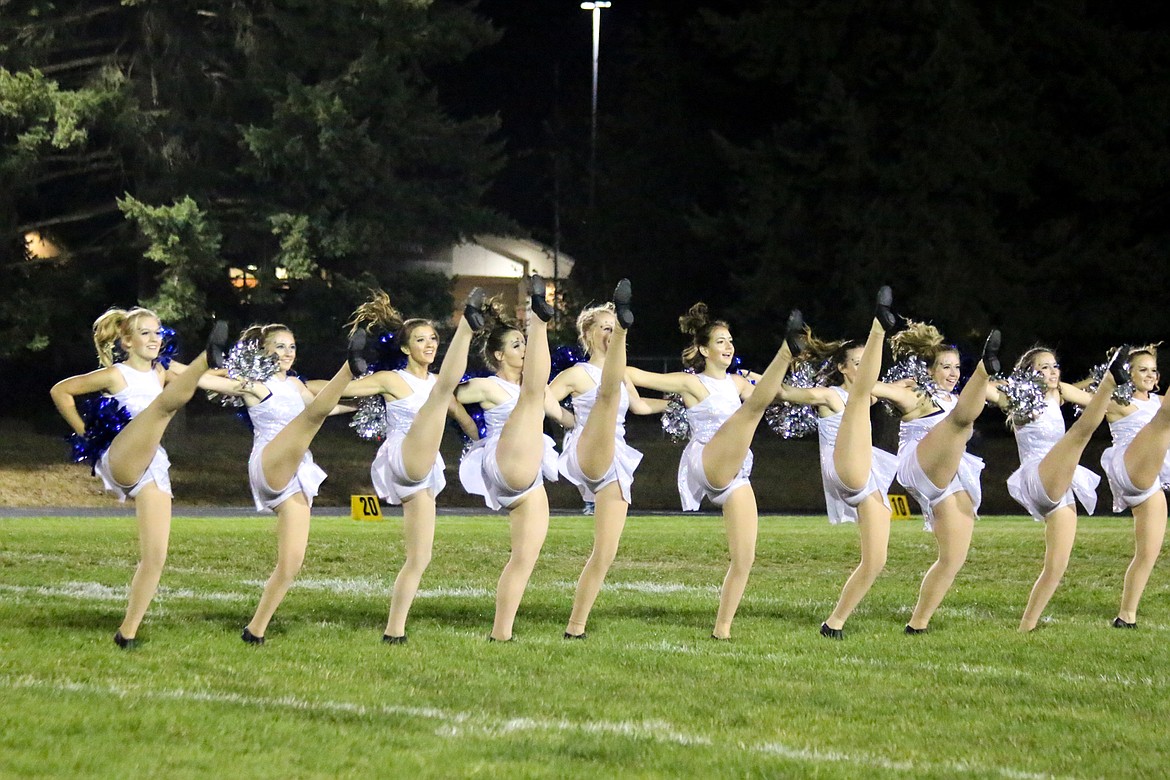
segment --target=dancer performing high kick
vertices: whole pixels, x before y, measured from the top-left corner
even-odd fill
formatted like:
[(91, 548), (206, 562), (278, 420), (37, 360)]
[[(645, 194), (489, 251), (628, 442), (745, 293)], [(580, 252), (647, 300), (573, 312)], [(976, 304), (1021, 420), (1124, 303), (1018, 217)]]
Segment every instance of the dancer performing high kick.
[(614, 290), (613, 302), (584, 308), (577, 319), (578, 341), (589, 357), (557, 375), (548, 388), (552, 401), (557, 404), (571, 393), (575, 425), (566, 438), (560, 460), (560, 473), (580, 490), (585, 501), (594, 503), (594, 546), (578, 581), (571, 614), (563, 636), (567, 639), (584, 639), (587, 619), (616, 554), (631, 501), (633, 475), (643, 456), (625, 442), (625, 418), (628, 411), (638, 414), (657, 414), (665, 410), (666, 401), (642, 399), (626, 374), (627, 333), (633, 322), (631, 285), (628, 279), (622, 279)]
[(797, 359), (831, 366), (826, 387), (800, 388), (784, 385), (779, 396), (786, 402), (813, 406), (817, 410), (821, 465), (829, 523), (858, 522), (862, 560), (847, 579), (833, 613), (821, 624), (820, 635), (833, 639), (844, 639), (844, 624), (885, 566), (890, 532), (891, 510), (887, 494), (898, 464), (894, 456), (873, 446), (870, 410), (880, 371), (884, 339), (898, 321), (892, 311), (892, 289), (883, 286), (878, 294), (875, 314), (867, 340), (863, 345), (853, 341), (823, 342), (808, 334), (806, 348)]
[(315, 392), (289, 372), (297, 356), (296, 338), (289, 327), (275, 323), (248, 327), (238, 339), (240, 343), (254, 342), (277, 360), (275, 373), (261, 381), (207, 375), (199, 385), (212, 392), (242, 398), (253, 426), (254, 441), (247, 471), (256, 511), (273, 510), (277, 516), (277, 560), (251, 621), (244, 627), (240, 638), (247, 644), (264, 645), (268, 624), (303, 565), (308, 543), (312, 502), (327, 474), (314, 462), (309, 446), (329, 415), (353, 409), (337, 405), (350, 379), (364, 374), (367, 368), (361, 355), (366, 333), (360, 331), (351, 337), (349, 361)]
[[(186, 366), (174, 363), (166, 370), (157, 362), (162, 341), (159, 318), (151, 311), (143, 308), (115, 309), (106, 312), (93, 323), (93, 338), (101, 368), (86, 374), (73, 376), (54, 384), (49, 393), (61, 416), (78, 435), (86, 436), (85, 424), (76, 406), (76, 397), (100, 392), (117, 400), (132, 418), (115, 437), (93, 468), (107, 489), (123, 501), (128, 497), (134, 497), (141, 556), (130, 585), (127, 611), (113, 639), (119, 648), (132, 649), (138, 645), (137, 632), (147, 609), (156, 592), (167, 555), (171, 522), (172, 494), (169, 475), (170, 460), (160, 444), (163, 435), (174, 416), (195, 394), (199, 381), (208, 368), (221, 366), (228, 330), (226, 322), (215, 323), (204, 352)], [(119, 345), (126, 355), (121, 361), (115, 359), (114, 347)]]
[(905, 329), (890, 337), (894, 358), (915, 357), (925, 363), (935, 387), (928, 391), (884, 383), (875, 387), (874, 394), (891, 402), (901, 413), (897, 480), (921, 506), (928, 528), (936, 537), (939, 555), (922, 580), (918, 601), (904, 632), (908, 634), (922, 634), (928, 630), (929, 622), (965, 562), (981, 497), (980, 475), (984, 462), (966, 451), (966, 444), (972, 435), (974, 423), (989, 397), (989, 377), (999, 370), (1000, 331), (992, 330), (985, 342), (980, 362), (960, 394), (953, 393), (961, 374), (958, 349), (947, 344), (936, 327), (911, 321)]
[(762, 375), (729, 373), (736, 352), (728, 324), (711, 318), (705, 303), (696, 303), (679, 321), (681, 331), (692, 339), (681, 355), (685, 366), (695, 371), (658, 374), (631, 367), (626, 372), (636, 386), (679, 395), (685, 407), (691, 438), (681, 457), (677, 480), (684, 511), (697, 511), (704, 496), (722, 509), (731, 561), (721, 589), (720, 602), (712, 635), (716, 639), (730, 639), (732, 621), (742, 597), (754, 560), (758, 526), (758, 510), (749, 478), (753, 461), (750, 445), (756, 429), (769, 404), (776, 400), (794, 354), (800, 353), (799, 337), (804, 324), (799, 311), (794, 310), (789, 317), (784, 342)]
[(454, 417), (473, 440), (479, 437), (475, 426), (453, 395), (465, 371), (473, 333), (483, 327), (484, 292), (477, 286), (468, 294), (461, 317), (437, 376), (428, 372), (436, 357), (440, 341), (435, 323), (422, 318), (404, 319), (382, 291), (357, 308), (350, 322), (351, 334), (376, 328), (396, 334), (394, 342), (407, 358), (406, 366), (400, 370), (375, 372), (349, 383), (343, 394), (347, 398), (381, 394), (386, 402), (387, 434), (371, 465), (371, 478), (377, 494), (388, 503), (403, 505), (406, 558), (394, 584), (384, 642), (391, 644), (406, 643), (405, 622), (422, 577), (431, 559), (434, 537), (437, 497), (445, 486), (444, 465), (439, 451), (448, 414)]

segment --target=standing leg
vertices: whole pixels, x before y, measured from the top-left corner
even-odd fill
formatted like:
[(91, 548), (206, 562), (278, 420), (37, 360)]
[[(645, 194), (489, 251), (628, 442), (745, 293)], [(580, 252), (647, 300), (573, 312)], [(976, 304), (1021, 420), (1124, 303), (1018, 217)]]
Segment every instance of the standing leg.
[(140, 555), (140, 559), (130, 584), (127, 609), (118, 633), (125, 640), (133, 640), (149, 605), (156, 592), (166, 560), (171, 526), (171, 497), (152, 483), (144, 486), (135, 499)]
[(749, 484), (734, 491), (722, 507), (730, 554), (730, 565), (722, 585), (719, 607), (712, 636), (718, 639), (729, 639), (731, 625), (745, 589), (754, 560), (758, 528), (758, 511), (754, 494)]
[(629, 506), (622, 497), (620, 486), (616, 481), (603, 488), (596, 496), (595, 523), (595, 538), (592, 552), (578, 580), (571, 614), (565, 633), (566, 638), (584, 637), (588, 617), (610, 567), (615, 559)]
[(394, 584), (388, 620), (383, 640), (392, 643), (405, 642), (405, 622), (423, 575), (432, 557), (436, 512), (435, 498), (428, 489), (408, 497), (404, 502), (404, 537), (406, 558)]
[(858, 523), (861, 552), (861, 561), (847, 580), (834, 610), (824, 624), (832, 631), (840, 631), (855, 608), (866, 594), (886, 564), (890, 529), (891, 511), (882, 501), (878, 493), (871, 493), (858, 508)]
[(277, 560), (275, 568), (267, 581), (255, 613), (245, 629), (244, 639), (249, 642), (248, 635), (262, 643), (269, 622), (303, 565), (309, 534), (311, 509), (303, 493), (298, 493), (277, 506)]
[(939, 550), (939, 557), (926, 574), (921, 585), (919, 598), (907, 627), (907, 634), (925, 631), (933, 614), (949, 590), (955, 577), (964, 564), (969, 550), (974, 524), (974, 514), (971, 499), (964, 491), (947, 497), (934, 508), (934, 530)]
[(1129, 627), (1136, 624), (1136, 613), (1141, 598), (1164, 541), (1167, 522), (1167, 505), (1165, 492), (1158, 491), (1143, 503), (1132, 508), (1134, 520), (1135, 544), (1135, 554), (1126, 573), (1118, 619)]
[(1067, 567), (1076, 535), (1077, 519), (1075, 506), (1061, 506), (1045, 517), (1045, 555), (1043, 569), (1032, 589), (1018, 629), (1021, 632), (1030, 632), (1035, 628), (1044, 610), (1059, 584)]
[(512, 639), (514, 620), (523, 595), (547, 534), (549, 523), (549, 512), (547, 495), (542, 484), (512, 507), (510, 513), (511, 541), (511, 554), (498, 582), (494, 623), (490, 637), (497, 641), (508, 641)]

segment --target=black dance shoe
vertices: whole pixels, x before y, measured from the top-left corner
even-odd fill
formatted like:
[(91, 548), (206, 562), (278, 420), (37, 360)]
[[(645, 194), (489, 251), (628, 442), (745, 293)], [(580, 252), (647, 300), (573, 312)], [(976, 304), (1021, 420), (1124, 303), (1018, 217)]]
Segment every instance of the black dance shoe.
[(485, 322), (485, 317), (483, 311), (484, 302), (486, 297), (485, 291), (481, 288), (477, 286), (472, 288), (465, 300), (463, 312), (464, 319), (466, 320), (474, 332), (483, 329)]
[(404, 634), (400, 636), (393, 636), (388, 634), (384, 634), (381, 641), (385, 644), (393, 644), (397, 645), (402, 644), (406, 644), (408, 640), (407, 636)]
[(880, 288), (877, 296), (874, 316), (887, 334), (896, 333), (906, 328), (906, 319), (892, 311), (893, 296), (891, 287), (887, 285)]
[(904, 633), (908, 635), (919, 635), (927, 633), (929, 630), (929, 628), (915, 628), (907, 624), (904, 629)]
[(229, 328), (228, 323), (222, 319), (215, 322), (208, 336), (205, 349), (208, 366), (217, 369), (223, 367)]
[(785, 335), (785, 340), (793, 357), (795, 357), (805, 350), (806, 344), (804, 332), (805, 326), (802, 313), (799, 309), (792, 309), (786, 322)]
[(618, 283), (613, 294), (613, 301), (615, 308), (615, 313), (618, 323), (623, 329), (628, 330), (634, 322), (634, 316), (630, 306), (632, 298), (632, 289), (629, 279), (623, 278)]
[(554, 310), (546, 299), (547, 287), (545, 280), (537, 274), (531, 274), (528, 279), (527, 285), (531, 303), (531, 310), (541, 321), (548, 322), (553, 318)]
[(834, 629), (829, 627), (826, 623), (822, 623), (819, 630), (820, 635), (827, 638), (835, 640), (843, 640), (844, 636), (843, 629)]
[(265, 644), (265, 637), (261, 636), (257, 636), (252, 633), (248, 627), (245, 626), (241, 634), (241, 639), (245, 644), (261, 646)]
[(1130, 377), (1128, 359), (1130, 349), (1130, 345), (1122, 345), (1111, 357), (1107, 366), (1107, 370), (1113, 377), (1117, 386), (1120, 387), (1130, 381)]
[(566, 631), (563, 635), (563, 638), (567, 640), (586, 640), (587, 635), (584, 631), (580, 634), (572, 634)]
[(135, 638), (128, 638), (124, 637), (119, 629), (116, 633), (113, 638), (114, 643), (121, 649), (126, 650), (135, 650), (138, 646), (138, 640)]
[(1119, 617), (1116, 617), (1111, 624), (1112, 628), (1127, 629), (1136, 629), (1136, 622), (1131, 623), (1125, 621)]
[(1001, 367), (998, 353), (1002, 342), (1002, 337), (1001, 332), (997, 329), (993, 329), (989, 334), (984, 344), (982, 355), (982, 364), (989, 375), (994, 375), (1000, 373)]
[(349, 337), (347, 349), (347, 359), (349, 368), (353, 377), (358, 378), (365, 375), (368, 371), (368, 363), (365, 357), (368, 335), (365, 329), (359, 327)]

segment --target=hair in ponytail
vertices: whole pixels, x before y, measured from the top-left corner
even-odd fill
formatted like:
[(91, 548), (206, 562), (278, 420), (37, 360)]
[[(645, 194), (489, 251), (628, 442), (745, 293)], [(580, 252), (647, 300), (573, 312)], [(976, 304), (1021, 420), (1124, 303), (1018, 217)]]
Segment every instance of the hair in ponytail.
[(158, 321), (158, 316), (151, 310), (141, 307), (134, 307), (128, 310), (117, 308), (111, 308), (98, 317), (92, 325), (93, 339), (99, 364), (104, 367), (112, 366), (117, 360), (116, 350), (121, 339), (131, 335), (139, 320), (144, 317), (150, 317)]

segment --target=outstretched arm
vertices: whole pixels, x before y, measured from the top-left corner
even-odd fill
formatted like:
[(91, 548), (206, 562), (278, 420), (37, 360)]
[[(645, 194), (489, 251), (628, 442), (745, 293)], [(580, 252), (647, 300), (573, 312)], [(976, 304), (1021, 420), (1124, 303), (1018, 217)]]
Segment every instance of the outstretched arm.
[(632, 381), (628, 378), (624, 380), (629, 398), (629, 410), (635, 414), (645, 415), (662, 414), (670, 402), (664, 398), (645, 398), (641, 397)]
[(684, 403), (691, 405), (700, 401), (706, 395), (699, 380), (696, 375), (684, 372), (658, 373), (647, 371), (629, 365), (626, 369), (626, 376), (635, 386), (654, 390), (664, 393), (675, 393), (683, 396)]

